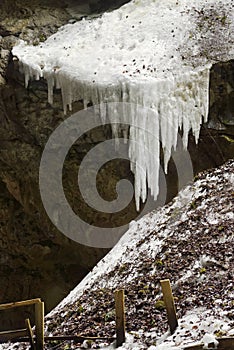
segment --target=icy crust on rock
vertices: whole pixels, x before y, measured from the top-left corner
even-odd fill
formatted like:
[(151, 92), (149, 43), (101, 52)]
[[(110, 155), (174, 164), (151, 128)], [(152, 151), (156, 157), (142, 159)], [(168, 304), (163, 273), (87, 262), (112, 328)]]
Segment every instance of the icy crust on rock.
[[(74, 24), (69, 24), (65, 26), (39, 46), (27, 46), (23, 41), (13, 49), (13, 55), (18, 57), (21, 71), (25, 74), (25, 86), (30, 80), (44, 78), (48, 81), (48, 101), (53, 104), (53, 88), (61, 88), (64, 110), (71, 109), (74, 101), (83, 100), (86, 108), (89, 102), (98, 106), (96, 110), (103, 122), (112, 120), (115, 110), (108, 106), (108, 102), (125, 102), (153, 109), (156, 128), (154, 137), (161, 141), (164, 152), (164, 165), (165, 171), (171, 155), (172, 147), (176, 148), (178, 129), (183, 129), (183, 145), (187, 148), (188, 134), (191, 128), (197, 142), (203, 117), (207, 122), (209, 99), (209, 70), (213, 61), (204, 52), (204, 43), (208, 42), (208, 51), (212, 51), (212, 44), (216, 48), (217, 56), (228, 60), (233, 53), (231, 42), (228, 55), (224, 46), (220, 46), (218, 41), (228, 43), (232, 32), (231, 24), (233, 15), (231, 0), (223, 0), (218, 3), (213, 0), (200, 0), (194, 8), (189, 0), (170, 0), (166, 1), (152, 0), (134, 0), (119, 9), (95, 19), (84, 19)], [(136, 203), (139, 208), (139, 197), (144, 203), (146, 182), (156, 199), (158, 193), (159, 151), (158, 144), (152, 143), (149, 153), (145, 144), (150, 144), (148, 135), (144, 127), (154, 122), (143, 115), (144, 121), (142, 130), (136, 127), (130, 127), (129, 150), (130, 159), (137, 162), (132, 167), (136, 180)], [(213, 34), (210, 25), (198, 24), (196, 14), (200, 12), (204, 18), (204, 23), (210, 24), (213, 8), (220, 12), (220, 20), (212, 25), (218, 27), (218, 37), (209, 44)], [(135, 107), (125, 115), (119, 115), (119, 127), (112, 123), (113, 134), (117, 138), (123, 127), (127, 138), (128, 132), (122, 123), (130, 124), (135, 115)], [(146, 158), (144, 163), (151, 164), (154, 160), (151, 155), (157, 153), (158, 161), (154, 169), (154, 181), (149, 169), (143, 170), (139, 154)], [(215, 18), (219, 18), (219, 12)]]

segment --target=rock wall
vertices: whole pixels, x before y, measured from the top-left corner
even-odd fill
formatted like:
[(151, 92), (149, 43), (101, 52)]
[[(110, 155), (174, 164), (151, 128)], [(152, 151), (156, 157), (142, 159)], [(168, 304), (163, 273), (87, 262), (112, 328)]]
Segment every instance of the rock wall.
[[(24, 80), (18, 70), (17, 63), (13, 61), (10, 50), (19, 37), (37, 45), (62, 25), (73, 18), (71, 9), (74, 3), (82, 5), (81, 1), (73, 2), (68, 9), (67, 2), (53, 0), (49, 5), (44, 1), (33, 1), (1, 2), (0, 21), (0, 136), (0, 277), (1, 281), (0, 296), (0, 303), (36, 297), (41, 297), (46, 301), (47, 311), (55, 306), (81, 279), (108, 250), (85, 247), (73, 242), (57, 231), (48, 218), (41, 202), (38, 181), (38, 173), (40, 158), (46, 142), (52, 131), (66, 118), (63, 113), (60, 92), (55, 93), (53, 107), (47, 103), (47, 84), (43, 81), (33, 82), (25, 89)], [(218, 63), (212, 68), (210, 90), (210, 114), (209, 123), (202, 128), (199, 145), (195, 145), (191, 135), (189, 150), (192, 157), (195, 172), (221, 164), (234, 155), (234, 106), (233, 102), (234, 84), (234, 61), (225, 63)], [(84, 203), (77, 188), (77, 170), (83, 157), (91, 147), (111, 136), (109, 128), (98, 128), (86, 135), (71, 149), (64, 168), (64, 189), (72, 207), (88, 222), (106, 227), (110, 224), (115, 227), (127, 223), (136, 217), (134, 200), (122, 211), (116, 215), (96, 213)], [(127, 178), (133, 182), (127, 161), (117, 161), (105, 166), (97, 181), (97, 186), (102, 196), (107, 200), (115, 198), (115, 184), (121, 178)], [(7, 314), (0, 319), (0, 328), (5, 329), (16, 325), (20, 327), (26, 315), (32, 315), (29, 309), (15, 315)], [(168, 179), (168, 201), (176, 194), (177, 186), (173, 162), (170, 163)], [(73, 112), (83, 109), (82, 102), (77, 102), (73, 107)]]
[(234, 157), (234, 60), (226, 62), (220, 62), (213, 65), (210, 75), (210, 97), (209, 118), (208, 123), (203, 125), (201, 131), (199, 143), (196, 147), (193, 138), (190, 138), (189, 149), (193, 164), (195, 173), (207, 169), (223, 164), (226, 160)]
[[(105, 251), (97, 251), (74, 244), (61, 234), (55, 231), (46, 216), (41, 205), (38, 184), (38, 167), (43, 146), (47, 137), (61, 117), (61, 110), (59, 116), (57, 103), (52, 109), (47, 104), (47, 97), (46, 88), (43, 83), (38, 85), (36, 89), (32, 87), (27, 91), (22, 80), (14, 70), (10, 49), (19, 38), (26, 39), (35, 45), (57, 30), (57, 28), (66, 23), (71, 16), (66, 10), (66, 4), (61, 1), (51, 1), (48, 6), (48, 2), (30, 1), (15, 2), (3, 1), (0, 5), (0, 50), (1, 55), (0, 64), (0, 131), (1, 135), (0, 144), (0, 186), (1, 190), (0, 201), (0, 275), (1, 281), (0, 302), (19, 300), (39, 296), (46, 300), (47, 310), (51, 309), (91, 268), (103, 255)], [(18, 322), (22, 315), (1, 317), (0, 327), (5, 329)]]

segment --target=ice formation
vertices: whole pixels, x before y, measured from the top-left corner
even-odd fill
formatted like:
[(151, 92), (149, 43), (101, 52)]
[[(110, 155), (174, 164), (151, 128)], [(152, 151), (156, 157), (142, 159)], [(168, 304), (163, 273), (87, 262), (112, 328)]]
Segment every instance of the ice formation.
[[(94, 19), (84, 19), (76, 23), (65, 26), (39, 46), (30, 46), (21, 41), (13, 50), (13, 55), (18, 57), (21, 70), (24, 74), (26, 87), (29, 80), (44, 78), (48, 83), (48, 101), (53, 104), (53, 88), (61, 88), (64, 110), (71, 109), (74, 101), (83, 100), (85, 108), (89, 102), (100, 106), (99, 111), (102, 122), (111, 121), (116, 110), (107, 102), (127, 102), (132, 104), (131, 112), (119, 116), (119, 126), (112, 122), (113, 133), (117, 140), (120, 131), (127, 128), (122, 124), (130, 124), (129, 135), (129, 157), (133, 161), (132, 170), (135, 174), (135, 196), (138, 209), (140, 197), (144, 203), (148, 185), (152, 194), (156, 199), (158, 193), (159, 155), (161, 142), (164, 152), (164, 167), (166, 171), (172, 148), (176, 148), (178, 129), (183, 129), (183, 145), (187, 147), (190, 129), (198, 142), (202, 119), (207, 122), (209, 99), (209, 70), (214, 60), (226, 60), (233, 57), (233, 48), (231, 38), (233, 30), (233, 15), (232, 0), (201, 0), (194, 5), (190, 0), (133, 0), (121, 8)], [(138, 127), (131, 126), (136, 112), (136, 105), (152, 109), (154, 117), (152, 122), (152, 114), (142, 113), (142, 124)]]

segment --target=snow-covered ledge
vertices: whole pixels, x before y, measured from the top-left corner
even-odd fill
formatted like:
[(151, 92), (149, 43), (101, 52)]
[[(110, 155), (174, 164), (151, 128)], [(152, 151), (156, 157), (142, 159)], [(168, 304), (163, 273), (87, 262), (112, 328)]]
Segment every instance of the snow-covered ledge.
[[(166, 170), (172, 149), (177, 143), (177, 131), (182, 128), (184, 148), (187, 148), (188, 134), (191, 129), (197, 142), (202, 121), (207, 121), (209, 105), (209, 71), (213, 62), (232, 60), (234, 56), (233, 34), (234, 12), (232, 0), (200, 0), (195, 2), (188, 0), (134, 0), (112, 12), (103, 14), (99, 19), (84, 19), (74, 24), (69, 24), (63, 27), (54, 35), (38, 46), (29, 46), (22, 42), (13, 49), (13, 55), (18, 57), (21, 71), (25, 74), (25, 84), (28, 85), (29, 80), (44, 78), (48, 81), (48, 101), (53, 104), (53, 88), (61, 88), (64, 110), (71, 109), (74, 101), (83, 99), (85, 108), (90, 101), (95, 105), (100, 104), (100, 116), (102, 121), (108, 120), (108, 105), (102, 104), (108, 102), (129, 102), (153, 109), (157, 127), (153, 132), (156, 139), (161, 140), (164, 151), (164, 165)], [(159, 148), (155, 143), (139, 142), (139, 133), (135, 128), (131, 128), (129, 145), (130, 157), (141, 165), (140, 155), (146, 164), (151, 164), (150, 154), (156, 153), (159, 160)], [(149, 172), (147, 168), (145, 173), (135, 171), (137, 189), (136, 203), (139, 203), (139, 198), (145, 199), (145, 188), (147, 183), (156, 199), (158, 192), (158, 183), (149, 179)], [(118, 117), (120, 124), (130, 119), (123, 116)], [(151, 123), (144, 114), (144, 125)], [(159, 172), (159, 165), (153, 167), (154, 173)], [(113, 128), (114, 135), (117, 136), (119, 131)], [(144, 147), (152, 147), (149, 153)], [(130, 118), (134, 118), (134, 107)], [(155, 180), (159, 177), (155, 174)]]

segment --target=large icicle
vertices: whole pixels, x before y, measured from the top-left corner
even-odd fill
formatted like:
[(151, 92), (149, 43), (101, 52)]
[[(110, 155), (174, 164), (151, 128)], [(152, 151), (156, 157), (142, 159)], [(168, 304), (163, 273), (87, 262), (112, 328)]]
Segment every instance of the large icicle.
[[(117, 141), (121, 131), (129, 139), (129, 155), (132, 162), (131, 168), (135, 175), (135, 197), (138, 210), (141, 198), (144, 203), (147, 193), (147, 184), (152, 194), (157, 199), (159, 173), (160, 141), (164, 152), (164, 168), (166, 172), (172, 149), (176, 149), (178, 130), (183, 130), (183, 146), (187, 148), (189, 132), (191, 129), (197, 143), (202, 120), (207, 121), (209, 102), (209, 70), (214, 60), (229, 60), (234, 57), (233, 40), (233, 15), (232, 0), (223, 0), (218, 7), (215, 0), (199, 0), (196, 4), (188, 0), (133, 0), (114, 12), (103, 14), (100, 18), (84, 20), (65, 26), (38, 47), (28, 46), (22, 41), (13, 50), (13, 54), (18, 57), (21, 71), (25, 74), (25, 86), (30, 80), (44, 78), (48, 81), (48, 101), (53, 103), (53, 88), (61, 88), (64, 111), (72, 110), (72, 102), (83, 99), (85, 108), (90, 101), (95, 105), (102, 122), (114, 120), (116, 111), (105, 103), (112, 102), (126, 102), (131, 103), (130, 113), (128, 107), (119, 117), (119, 125), (112, 123), (112, 131)], [(140, 124), (137, 128), (134, 124), (137, 113), (137, 106), (142, 106)], [(211, 17), (214, 5), (216, 9), (214, 22)], [(215, 40), (209, 40), (217, 33)], [(128, 130), (126, 123), (131, 125)], [(209, 26), (206, 24), (209, 17)]]

